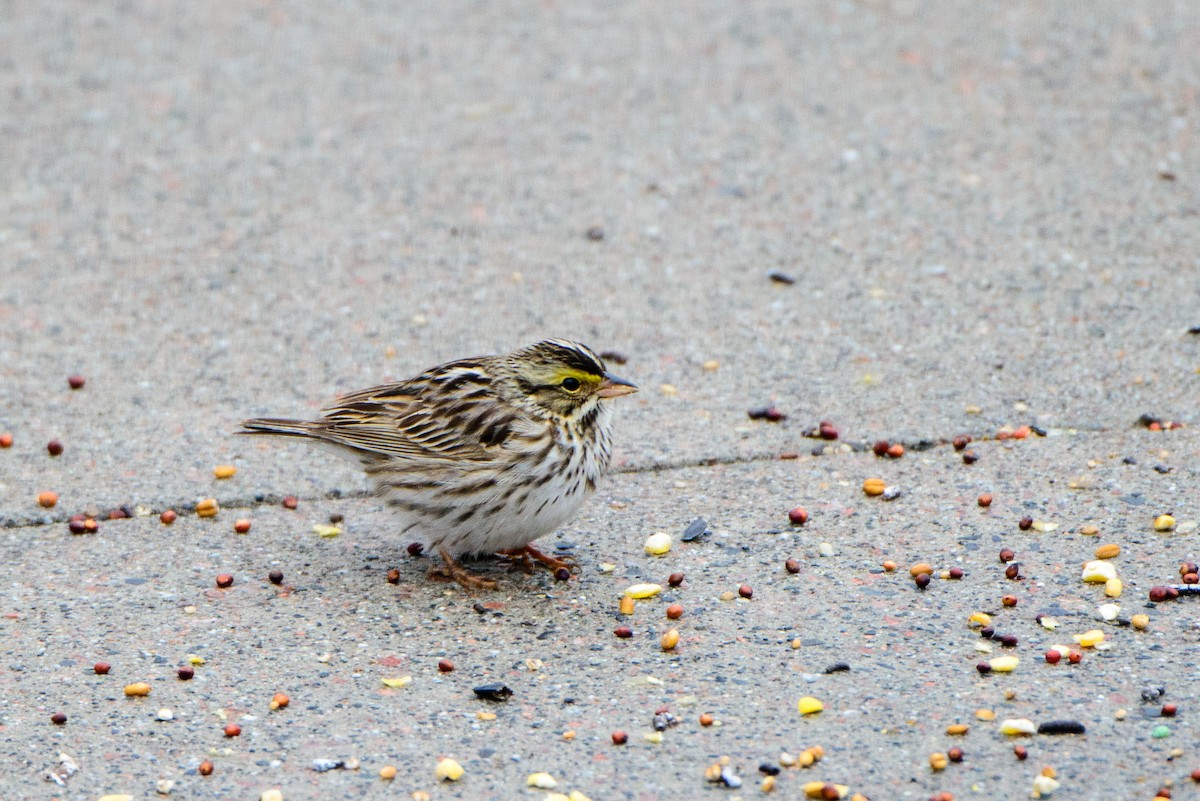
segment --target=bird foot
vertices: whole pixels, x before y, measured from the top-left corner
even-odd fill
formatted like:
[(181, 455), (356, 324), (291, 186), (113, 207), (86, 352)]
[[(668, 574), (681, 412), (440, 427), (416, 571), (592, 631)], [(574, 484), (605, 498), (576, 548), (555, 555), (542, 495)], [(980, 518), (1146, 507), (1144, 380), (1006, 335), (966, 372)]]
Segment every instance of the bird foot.
[(531, 544), (518, 548), (502, 550), (497, 554), (515, 560), (519, 560), (527, 571), (531, 569), (535, 560), (553, 571), (562, 568), (571, 569), (575, 567), (574, 559), (551, 556), (544, 553)]
[(498, 585), (496, 581), (472, 573), (455, 560), (444, 547), (439, 547), (438, 551), (445, 565), (431, 567), (427, 575), (432, 579), (442, 581), (454, 581), (465, 588), (470, 589), (496, 589)]

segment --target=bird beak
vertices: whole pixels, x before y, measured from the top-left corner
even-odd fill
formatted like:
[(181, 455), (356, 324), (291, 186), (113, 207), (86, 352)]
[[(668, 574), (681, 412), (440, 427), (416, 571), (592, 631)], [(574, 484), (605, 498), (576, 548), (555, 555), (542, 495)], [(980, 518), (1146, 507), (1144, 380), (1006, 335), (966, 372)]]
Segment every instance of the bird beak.
[(630, 382), (615, 376), (610, 373), (605, 373), (602, 380), (598, 386), (597, 395), (602, 398), (613, 398), (633, 393), (637, 391), (637, 387)]

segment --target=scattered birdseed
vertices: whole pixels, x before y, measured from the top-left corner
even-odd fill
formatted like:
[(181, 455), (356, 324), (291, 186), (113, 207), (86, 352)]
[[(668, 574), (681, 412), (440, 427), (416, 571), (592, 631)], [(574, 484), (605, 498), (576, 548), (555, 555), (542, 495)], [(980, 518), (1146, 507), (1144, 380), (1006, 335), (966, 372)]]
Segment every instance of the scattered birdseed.
[(1116, 577), (1116, 571), (1111, 562), (1101, 559), (1097, 559), (1086, 563), (1083, 568), (1082, 573), (1082, 581), (1089, 583), (1104, 583)]
[(247, 534), (251, 528), (251, 521), (243, 518), (235, 521), (234, 528), (235, 532), (239, 534)]
[(625, 595), (634, 599), (641, 600), (651, 598), (662, 592), (661, 585), (649, 583), (631, 585), (625, 591)]
[(1033, 722), (1027, 719), (1021, 718), (1019, 719), (1007, 719), (1001, 722), (1000, 729), (1001, 733), (1012, 736), (1032, 735), (1037, 733), (1037, 727)]
[(1142, 613), (1132, 615), (1130, 622), (1132, 627), (1137, 630), (1145, 630), (1149, 624), (1149, 616)]
[(464, 770), (458, 762), (449, 757), (439, 760), (435, 768), (435, 778), (439, 781), (447, 781), (454, 782), (459, 780), (464, 775)]
[(677, 629), (670, 629), (661, 637), (661, 648), (665, 651), (673, 651), (679, 643), (680, 635)]
[(965, 464), (970, 465), (976, 463), (979, 458), (977, 454), (974, 451), (969, 450), (962, 452), (962, 460)]
[(1053, 778), (1045, 775), (1038, 775), (1033, 781), (1031, 792), (1031, 797), (1035, 799), (1050, 795), (1060, 787), (1060, 782)]
[(164, 511), (160, 515), (160, 520), (163, 525), (171, 525), (177, 520), (177, 513), (173, 510), (169, 509)]
[(668, 584), (672, 587), (679, 587), (685, 579), (685, 574), (678, 572), (671, 574), (668, 578)]
[(549, 773), (543, 772), (536, 772), (529, 775), (526, 780), (526, 786), (549, 790), (557, 788), (558, 783)]
[(820, 542), (817, 547), (818, 555), (822, 557), (830, 557), (834, 555), (835, 551), (834, 546), (828, 542)]
[(996, 672), (1005, 673), (1011, 672), (1015, 670), (1019, 664), (1019, 657), (1007, 655), (994, 658), (987, 663), (991, 670)]
[(785, 568), (788, 573), (795, 574), (799, 573), (801, 569), (801, 566), (798, 560), (793, 557), (789, 557), (785, 562)]
[(6, 449), (11, 447), (13, 443), (13, 437), (11, 433), (5, 432), (0, 434), (0, 448)]
[(790, 522), (795, 525), (804, 525), (807, 521), (809, 517), (807, 511), (802, 507), (798, 506), (788, 511), (788, 517)]
[(58, 497), (57, 493), (50, 491), (41, 492), (37, 497), (37, 501), (40, 506), (44, 508), (52, 508), (58, 503)]
[(381, 680), (382, 684), (386, 687), (394, 689), (408, 687), (412, 682), (412, 676), (401, 676), (403, 677), (383, 678)]
[(314, 524), (312, 528), (313, 532), (323, 538), (333, 538), (339, 536), (342, 532), (341, 528), (335, 525)]
[(480, 699), (496, 701), (506, 701), (512, 696), (513, 692), (510, 688), (501, 683), (491, 683), (473, 688), (474, 694)]
[(618, 730), (611, 733), (611, 738), (614, 745), (625, 745), (628, 739), (626, 732)]
[(1119, 545), (1114, 543), (1109, 543), (1098, 547), (1093, 554), (1097, 560), (1104, 560), (1114, 558), (1120, 554), (1121, 550)]
[(232, 738), (240, 736), (242, 729), (237, 723), (228, 723), (223, 730), (224, 736), (228, 738)]
[(772, 282), (784, 285), (793, 285), (796, 281), (795, 277), (787, 273), (776, 270), (768, 273), (768, 277)]
[(920, 562), (922, 563), (917, 563), (911, 566), (909, 570), (910, 576), (915, 577), (922, 574), (932, 574), (934, 568), (928, 563)]
[(234, 581), (234, 577), (230, 574), (225, 573), (221, 574), (218, 574), (215, 581), (217, 587), (222, 588), (227, 588), (233, 585)]
[(945, 769), (948, 764), (948, 759), (946, 754), (938, 752), (938, 753), (931, 753), (928, 759), (931, 769), (936, 772)]
[(237, 468), (232, 465), (218, 465), (213, 469), (214, 477), (218, 479), (226, 479), (230, 478), (236, 474)]
[(93, 670), (96, 675), (104, 675), (108, 674), (111, 668), (110, 663), (103, 661), (98, 661), (93, 665)]
[(1176, 520), (1171, 514), (1164, 514), (1158, 516), (1154, 521), (1153, 527), (1155, 531), (1164, 532), (1173, 530), (1176, 526)]
[(439, 672), (446, 673), (454, 671), (454, 666), (451, 660), (443, 658), (438, 661), (437, 666)]
[(969, 725), (960, 723), (958, 724), (953, 724), (947, 727), (946, 734), (952, 736), (965, 736), (969, 731)]
[(1033, 530), (1043, 533), (1047, 533), (1052, 532), (1058, 529), (1059, 524), (1052, 522), (1036, 520), (1032, 523)]
[(219, 505), (215, 498), (208, 498), (202, 500), (196, 504), (194, 511), (200, 517), (204, 518), (213, 517), (217, 515), (219, 511)]
[(677, 603), (673, 603), (667, 607), (666, 612), (667, 618), (673, 620), (679, 619), (683, 615), (684, 611), (683, 606)]
[(650, 555), (661, 556), (665, 555), (670, 551), (672, 542), (669, 534), (663, 532), (659, 532), (649, 536), (646, 540), (644, 546), (645, 552)]
[(804, 696), (799, 699), (797, 706), (799, 713), (804, 716), (819, 713), (824, 709), (823, 703), (815, 697), (809, 696)]
[(903, 445), (899, 443), (893, 443), (886, 449), (886, 454), (889, 458), (896, 459), (902, 458), (905, 453), (905, 449)]
[(1037, 728), (1037, 734), (1042, 735), (1082, 735), (1086, 733), (1085, 725), (1081, 722), (1073, 720), (1053, 720), (1039, 724)]
[(1105, 584), (1105, 595), (1112, 598), (1119, 598), (1123, 591), (1123, 582), (1118, 578), (1115, 577), (1108, 580)]
[(748, 600), (752, 598), (753, 594), (753, 589), (749, 586), (744, 584), (739, 586), (738, 590), (738, 594), (740, 597)]
[(991, 494), (985, 493), (979, 496), (977, 500), (978, 505), (985, 508), (990, 506), (992, 504), (993, 498)]
[(1082, 647), (1094, 647), (1104, 641), (1105, 637), (1104, 632), (1098, 629), (1094, 629), (1081, 634), (1073, 635), (1073, 639)]
[(151, 692), (151, 687), (148, 683), (142, 682), (135, 682), (124, 687), (124, 694), (128, 697), (143, 697), (148, 696)]
[(869, 478), (863, 481), (862, 488), (863, 492), (869, 496), (878, 496), (883, 494), (886, 488), (884, 480), (880, 478)]
[(190, 681), (194, 676), (194, 667), (186, 665), (177, 668), (177, 677), (183, 681)]
[(272, 788), (264, 791), (260, 796), (260, 801), (284, 801), (284, 797), (281, 790), (277, 788)]
[(208, 760), (204, 760), (197, 766), (197, 771), (200, 775), (205, 776), (211, 775), (214, 769), (214, 764)]
[(1169, 727), (1165, 725), (1158, 725), (1151, 731), (1151, 736), (1156, 739), (1165, 739), (1171, 735), (1171, 731)]
[(298, 506), (298, 499), (294, 496), (287, 496), (282, 499), (282, 507), (289, 510), (295, 510)]
[(614, 635), (621, 639), (628, 639), (633, 636), (633, 632), (631, 628), (627, 626), (619, 626), (614, 631)]
[(642, 736), (644, 741), (653, 744), (661, 744), (663, 741), (663, 735), (661, 731), (652, 731), (650, 732), (643, 732)]
[(174, 719), (174, 712), (169, 708), (160, 708), (156, 714), (156, 719), (163, 722), (168, 722)]

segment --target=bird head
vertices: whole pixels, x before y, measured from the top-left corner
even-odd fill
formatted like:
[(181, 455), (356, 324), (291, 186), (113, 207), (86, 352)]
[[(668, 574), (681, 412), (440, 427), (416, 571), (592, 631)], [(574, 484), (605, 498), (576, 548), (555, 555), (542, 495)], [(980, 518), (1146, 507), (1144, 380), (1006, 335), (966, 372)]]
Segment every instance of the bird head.
[(585, 345), (565, 340), (547, 340), (517, 351), (507, 357), (508, 366), (521, 395), (545, 413), (569, 420), (574, 420), (588, 413), (602, 401), (636, 392), (635, 385), (610, 373), (601, 359)]

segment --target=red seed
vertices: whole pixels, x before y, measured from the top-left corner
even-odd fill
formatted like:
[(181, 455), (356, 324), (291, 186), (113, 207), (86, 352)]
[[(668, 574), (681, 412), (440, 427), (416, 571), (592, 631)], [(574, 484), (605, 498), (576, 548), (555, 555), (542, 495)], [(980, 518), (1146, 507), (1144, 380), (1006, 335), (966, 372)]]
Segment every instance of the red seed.
[(798, 525), (804, 525), (807, 521), (809, 516), (806, 510), (802, 507), (799, 506), (792, 509), (788, 512), (789, 521), (793, 524)]
[(13, 443), (13, 437), (11, 433), (7, 432), (0, 434), (0, 448), (6, 449), (11, 447)]
[(69, 530), (71, 533), (76, 535), (85, 533), (87, 529), (85, 519), (71, 519), (69, 522)]
[(87, 518), (83, 522), (85, 533), (94, 534), (99, 530), (99, 524), (95, 519)]
[(1053, 665), (1058, 663), (1061, 658), (1061, 652), (1052, 649), (1045, 652), (1044, 658), (1046, 662)]
[(160, 515), (160, 521), (165, 525), (172, 525), (177, 519), (178, 515), (173, 509), (164, 510)]
[(211, 775), (214, 769), (213, 763), (209, 760), (204, 760), (198, 765), (197, 771), (200, 775), (205, 776)]
[(1029, 530), (1033, 526), (1033, 521), (1031, 517), (1026, 516), (1026, 517), (1021, 518), (1018, 524), (1019, 529), (1023, 531)]
[(878, 457), (883, 457), (887, 455), (890, 444), (887, 440), (877, 440), (873, 446), (873, 453)]
[(1012, 563), (1007, 566), (1005, 570), (1005, 577), (1011, 580), (1016, 580), (1020, 578), (1020, 563)]
[(821, 798), (824, 801), (837, 801), (842, 797), (841, 792), (836, 785), (826, 783), (820, 788)]
[(931, 582), (931, 576), (927, 573), (921, 573), (914, 577), (914, 581), (918, 589), (922, 590), (926, 589)]
[(956, 763), (962, 763), (964, 756), (964, 751), (959, 747), (956, 746), (949, 749), (947, 753), (947, 756), (950, 761)]
[(612, 733), (611, 738), (614, 745), (624, 745), (628, 739), (628, 735), (623, 731), (619, 730)]
[(985, 508), (990, 506), (993, 500), (992, 494), (984, 493), (978, 497), (977, 502), (979, 506)]
[(959, 567), (954, 567), (949, 569), (948, 573), (950, 579), (957, 580), (962, 579), (964, 575), (963, 569)]
[(785, 562), (785, 569), (790, 573), (795, 574), (800, 572), (801, 566), (798, 560), (793, 557), (789, 557)]
[(668, 618), (673, 620), (678, 619), (683, 615), (684, 611), (683, 606), (677, 603), (675, 603), (668, 606), (666, 610), (666, 615)]
[(707, 727), (712, 725), (714, 721), (713, 716), (709, 713), (702, 713), (699, 718), (699, 723), (703, 726)]
[(1018, 601), (1017, 597), (1013, 595), (1004, 595), (1001, 600), (1004, 607), (1014, 607), (1017, 605)]
[(1173, 703), (1162, 704), (1161, 711), (1161, 715), (1164, 717), (1174, 717), (1177, 713), (1177, 705)]
[(1195, 783), (1200, 783), (1200, 769), (1196, 769), (1191, 772), (1190, 777)]
[(739, 595), (743, 598), (748, 599), (752, 598), (753, 594), (753, 589), (748, 585), (741, 585), (738, 590)]
[(130, 517), (130, 515), (126, 513), (124, 509), (119, 508), (108, 511), (107, 520), (118, 520)]
[(37, 497), (38, 504), (44, 508), (52, 508), (58, 503), (58, 497), (57, 493), (50, 491), (41, 492)]
[(234, 525), (235, 532), (239, 534), (245, 534), (249, 532), (251, 528), (251, 521), (247, 519), (238, 519)]
[(969, 435), (957, 435), (953, 441), (953, 446), (956, 451), (961, 451), (966, 448), (968, 444), (972, 441), (972, 437)]
[(81, 375), (70, 375), (67, 380), (70, 388), (73, 390), (78, 390), (84, 387), (85, 383), (85, 378)]
[(439, 671), (443, 673), (448, 673), (454, 671), (454, 666), (451, 660), (443, 658), (438, 661), (437, 666)]
[(1200, 574), (1194, 572), (1186, 574), (1182, 577), (1182, 582), (1185, 584), (1195, 584), (1200, 583)]
[(779, 457), (782, 460), (794, 460), (799, 458), (799, 453), (794, 451), (788, 451), (780, 454)]
[(830, 421), (820, 421), (818, 431), (820, 438), (827, 440), (835, 440), (839, 438), (839, 431)]
[(685, 578), (685, 573), (677, 572), (671, 574), (668, 578), (668, 584), (672, 587), (679, 587), (683, 582)]
[(1072, 651), (1068, 656), (1068, 662), (1071, 664), (1079, 664), (1082, 660), (1082, 653), (1078, 651)]
[(93, 667), (94, 673), (98, 675), (107, 675), (111, 668), (110, 663), (103, 661), (97, 661)]
[(220, 588), (229, 588), (234, 582), (234, 577), (230, 574), (222, 573), (224, 574), (218, 574), (216, 578), (216, 585)]
[(985, 662), (979, 662), (976, 666), (976, 670), (982, 675), (986, 675), (991, 672), (991, 667), (989, 663)]
[(61, 455), (63, 451), (63, 446), (61, 442), (57, 440), (51, 440), (47, 445), (47, 450), (50, 456), (55, 457)]
[(560, 582), (569, 580), (571, 575), (570, 570), (566, 567), (560, 567), (555, 570), (554, 575), (555, 580)]
[(905, 450), (904, 446), (899, 443), (893, 443), (886, 451), (888, 457), (895, 459), (903, 457)]
[(1200, 568), (1193, 562), (1183, 562), (1179, 568), (1179, 573), (1182, 577), (1190, 573), (1200, 573)]
[(614, 635), (619, 638), (626, 639), (633, 636), (633, 632), (631, 628), (627, 626), (620, 626), (614, 630)]
[(1150, 588), (1149, 593), (1149, 600), (1153, 602), (1161, 602), (1167, 600), (1169, 597), (1168, 588), (1164, 586), (1155, 586)]
[(177, 668), (177, 675), (180, 680), (185, 681), (191, 680), (194, 676), (194, 668), (188, 664)]
[(386, 578), (387, 582), (393, 584), (398, 584), (400, 580), (400, 572), (397, 568), (393, 568), (388, 571)]
[(1007, 563), (1015, 559), (1015, 552), (1008, 548), (1003, 548), (999, 553), (999, 558), (1002, 563)]
[(423, 544), (418, 542), (412, 542), (407, 547), (407, 551), (410, 556), (415, 557), (419, 556), (423, 552), (424, 548)]
[(962, 457), (963, 462), (968, 465), (973, 464), (978, 461), (979, 458), (977, 454), (973, 451), (968, 450), (963, 452)]
[(223, 732), (227, 738), (231, 738), (239, 736), (241, 733), (241, 727), (235, 723), (229, 723), (224, 727)]
[(1028, 754), (1027, 750), (1024, 746), (1020, 745), (1016, 745), (1013, 750), (1015, 755), (1018, 760), (1023, 761), (1027, 759)]
[(282, 501), (282, 505), (285, 509), (294, 510), (298, 507), (298, 499), (294, 496), (286, 496)]
[(282, 584), (284, 577), (282, 571), (275, 569), (269, 572), (268, 579), (272, 584), (278, 585)]
[(55, 712), (51, 717), (51, 722), (56, 725), (64, 725), (67, 721), (67, 715), (61, 712)]

